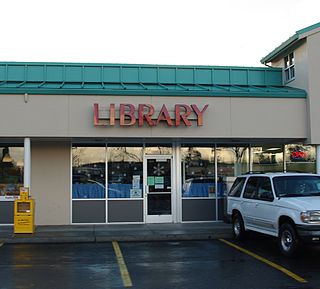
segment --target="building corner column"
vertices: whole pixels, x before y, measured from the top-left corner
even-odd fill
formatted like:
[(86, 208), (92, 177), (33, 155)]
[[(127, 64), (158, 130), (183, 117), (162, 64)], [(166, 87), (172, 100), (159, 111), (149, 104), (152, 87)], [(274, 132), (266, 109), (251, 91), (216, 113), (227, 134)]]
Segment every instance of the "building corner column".
[(316, 173), (319, 174), (320, 174), (320, 145), (316, 145)]
[(31, 142), (30, 138), (24, 138), (24, 187), (28, 187), (30, 192), (31, 180)]

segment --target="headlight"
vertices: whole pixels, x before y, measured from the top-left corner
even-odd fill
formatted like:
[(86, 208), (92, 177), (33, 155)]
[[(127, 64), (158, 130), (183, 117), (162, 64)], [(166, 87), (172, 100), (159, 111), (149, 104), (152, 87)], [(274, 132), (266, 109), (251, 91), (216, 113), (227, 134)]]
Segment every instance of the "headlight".
[(300, 215), (301, 221), (305, 223), (320, 223), (320, 211), (304, 211), (306, 212), (301, 212)]

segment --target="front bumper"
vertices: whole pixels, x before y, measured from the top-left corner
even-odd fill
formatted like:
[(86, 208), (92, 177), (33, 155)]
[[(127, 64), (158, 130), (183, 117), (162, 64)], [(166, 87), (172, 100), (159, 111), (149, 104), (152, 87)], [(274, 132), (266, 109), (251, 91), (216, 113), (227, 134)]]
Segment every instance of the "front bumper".
[(310, 243), (320, 243), (320, 225), (296, 225), (298, 235), (302, 241)]

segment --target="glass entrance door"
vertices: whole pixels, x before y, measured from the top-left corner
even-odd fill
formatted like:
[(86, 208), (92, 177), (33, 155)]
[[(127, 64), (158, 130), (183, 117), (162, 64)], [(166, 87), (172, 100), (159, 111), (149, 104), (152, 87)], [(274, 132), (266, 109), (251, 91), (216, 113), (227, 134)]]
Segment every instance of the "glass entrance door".
[(172, 157), (170, 156), (160, 155), (162, 156), (145, 156), (145, 176), (146, 192), (145, 196), (146, 212), (146, 222), (149, 223), (173, 222), (172, 215)]

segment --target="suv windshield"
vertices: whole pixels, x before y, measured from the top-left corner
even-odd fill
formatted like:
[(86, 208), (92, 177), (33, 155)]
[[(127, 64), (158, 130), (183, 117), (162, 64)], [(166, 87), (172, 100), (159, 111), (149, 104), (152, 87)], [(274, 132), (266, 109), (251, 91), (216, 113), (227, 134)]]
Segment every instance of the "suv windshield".
[(316, 176), (310, 176), (304, 175), (306, 176), (288, 176), (274, 177), (273, 180), (275, 192), (277, 197), (290, 197), (313, 196), (320, 196), (320, 177)]

